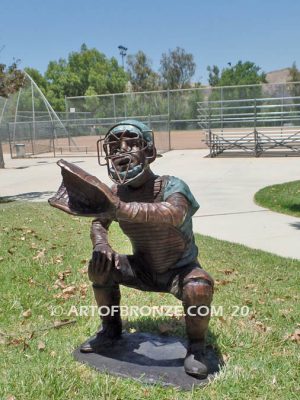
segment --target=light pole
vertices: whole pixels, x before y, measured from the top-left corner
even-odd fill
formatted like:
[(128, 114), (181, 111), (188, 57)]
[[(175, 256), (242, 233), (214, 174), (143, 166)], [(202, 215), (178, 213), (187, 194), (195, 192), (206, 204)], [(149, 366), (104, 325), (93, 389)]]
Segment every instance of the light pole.
[(124, 70), (124, 57), (126, 56), (128, 48), (125, 47), (121, 45), (119, 45), (118, 48), (120, 52), (120, 54), (122, 58), (122, 66)]

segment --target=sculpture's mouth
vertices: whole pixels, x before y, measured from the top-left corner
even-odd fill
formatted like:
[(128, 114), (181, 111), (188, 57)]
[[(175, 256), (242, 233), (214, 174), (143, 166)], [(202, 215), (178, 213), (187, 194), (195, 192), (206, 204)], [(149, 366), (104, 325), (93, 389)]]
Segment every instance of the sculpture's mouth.
[(114, 157), (113, 164), (115, 168), (118, 172), (123, 172), (132, 170), (133, 168), (139, 164), (137, 158), (132, 155), (125, 155), (118, 157)]

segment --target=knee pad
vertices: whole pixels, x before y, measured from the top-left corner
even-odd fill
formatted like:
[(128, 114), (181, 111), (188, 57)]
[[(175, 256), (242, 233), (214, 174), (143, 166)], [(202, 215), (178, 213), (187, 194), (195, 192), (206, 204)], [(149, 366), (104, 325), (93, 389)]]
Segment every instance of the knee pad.
[(189, 282), (192, 281), (203, 281), (205, 282), (213, 288), (214, 284), (214, 281), (212, 277), (204, 270), (200, 268), (195, 268), (197, 269), (194, 269), (185, 276), (183, 280), (183, 286)]
[(213, 295), (213, 287), (214, 283), (213, 280), (207, 272), (200, 269), (191, 271), (184, 279), (183, 282), (183, 301), (185, 305), (204, 305), (209, 306), (211, 303)]

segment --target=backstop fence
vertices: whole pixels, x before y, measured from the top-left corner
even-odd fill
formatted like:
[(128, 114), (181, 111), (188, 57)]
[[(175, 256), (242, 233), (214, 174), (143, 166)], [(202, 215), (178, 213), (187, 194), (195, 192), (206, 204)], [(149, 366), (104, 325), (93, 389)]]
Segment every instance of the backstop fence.
[[(216, 128), (213, 116), (218, 119), (218, 123), (230, 129), (243, 129), (249, 127), (247, 116), (253, 101), (271, 112), (279, 113), (278, 106), (282, 114), (277, 114), (279, 121), (264, 120), (265, 126), (273, 127), (275, 122), (282, 125), (289, 124), (290, 129), (299, 126), (299, 111), (297, 107), (290, 111), (294, 118), (283, 119), (283, 110), (288, 110), (288, 104), (299, 104), (300, 83), (274, 84), (221, 87), (204, 87), (187, 89), (144, 92), (134, 92), (94, 96), (70, 97), (65, 99), (65, 112), (55, 112), (33, 82), (28, 78), (28, 84), (18, 93), (6, 100), (0, 98), (0, 137), (4, 143), (3, 147), (9, 149), (13, 157), (23, 155), (35, 155), (46, 153), (56, 156), (75, 154), (88, 155), (96, 155), (96, 141), (114, 124), (125, 119), (137, 119), (145, 122), (154, 130), (156, 146), (160, 152), (175, 149), (194, 149), (206, 147), (211, 144), (211, 136)], [(230, 121), (231, 114), (237, 114), (240, 120)], [(272, 107), (276, 102), (276, 108)]]

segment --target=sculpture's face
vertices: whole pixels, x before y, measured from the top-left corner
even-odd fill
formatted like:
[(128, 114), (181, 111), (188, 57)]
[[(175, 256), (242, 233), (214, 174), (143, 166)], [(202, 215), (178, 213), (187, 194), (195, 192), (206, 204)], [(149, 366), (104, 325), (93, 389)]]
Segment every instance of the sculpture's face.
[(110, 160), (110, 164), (109, 173), (111, 178), (116, 182), (120, 184), (128, 183), (135, 178), (145, 169), (146, 163), (145, 164), (146, 159), (144, 151), (146, 146), (143, 140), (138, 135), (128, 131), (126, 131), (118, 135), (112, 134), (104, 144), (104, 150), (108, 159)]
[(109, 175), (112, 180), (118, 184), (129, 184), (138, 178), (144, 173), (148, 166), (155, 158), (155, 149), (153, 143), (152, 131), (148, 130), (146, 134), (136, 125), (128, 124), (120, 124), (110, 130), (106, 136), (103, 143), (103, 147)]

